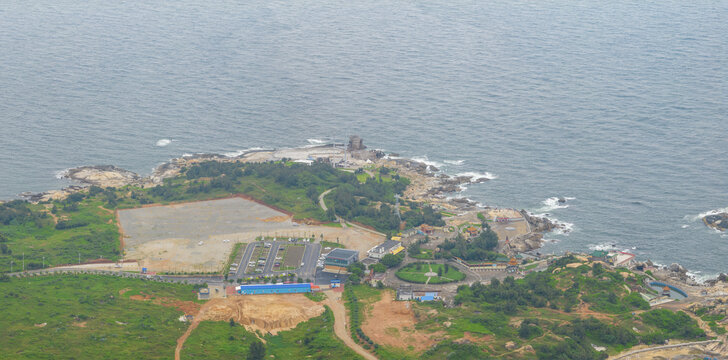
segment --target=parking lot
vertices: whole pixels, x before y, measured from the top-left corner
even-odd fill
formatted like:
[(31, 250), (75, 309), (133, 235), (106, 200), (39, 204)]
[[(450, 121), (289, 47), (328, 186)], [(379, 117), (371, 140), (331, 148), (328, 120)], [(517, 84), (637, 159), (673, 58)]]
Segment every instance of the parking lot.
[(248, 245), (239, 260), (230, 270), (230, 275), (234, 278), (241, 279), (253, 277), (264, 277), (288, 274), (294, 274), (298, 277), (305, 279), (314, 279), (316, 270), (316, 263), (321, 250), (320, 244), (307, 242), (302, 239), (292, 239), (285, 241), (280, 240), (272, 241), (257, 241)]

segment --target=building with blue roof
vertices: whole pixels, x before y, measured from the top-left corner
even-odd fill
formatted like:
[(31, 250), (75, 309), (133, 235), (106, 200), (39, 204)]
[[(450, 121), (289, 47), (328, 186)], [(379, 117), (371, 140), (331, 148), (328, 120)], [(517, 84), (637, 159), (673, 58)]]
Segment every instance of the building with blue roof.
[(306, 293), (312, 292), (312, 288), (310, 283), (303, 283), (299, 284), (278, 284), (246, 285), (241, 285), (236, 287), (236, 293), (243, 295), (270, 294)]

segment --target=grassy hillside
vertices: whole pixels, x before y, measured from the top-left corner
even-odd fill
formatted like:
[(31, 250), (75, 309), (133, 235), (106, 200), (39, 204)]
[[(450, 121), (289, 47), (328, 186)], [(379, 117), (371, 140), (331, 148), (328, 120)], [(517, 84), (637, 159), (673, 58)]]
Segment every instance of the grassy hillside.
[[(292, 330), (281, 332), (275, 336), (269, 335), (264, 336), (266, 352), (266, 358), (285, 359), (360, 359), (360, 356), (345, 346), (333, 333), (333, 313), (327, 308), (326, 312), (320, 316), (300, 324)], [(198, 326), (185, 343), (182, 353), (183, 359), (210, 359), (245, 358), (252, 343), (258, 341), (256, 335), (247, 331), (241, 326), (237, 325), (231, 326), (226, 322), (218, 322), (204, 321)]]
[[(459, 286), (454, 307), (444, 307), (440, 302), (422, 303), (411, 303), (416, 324), (414, 328), (394, 329), (381, 329), (404, 339), (415, 334), (438, 339), (435, 345), (424, 351), (415, 351), (411, 347), (375, 346), (381, 359), (488, 359), (602, 359), (639, 344), (661, 344), (667, 339), (703, 340), (707, 337), (696, 321), (685, 313), (666, 310), (650, 310), (649, 306), (637, 293), (642, 287), (642, 276), (623, 270), (607, 270), (598, 265), (564, 266), (577, 260), (567, 257), (555, 262), (547, 272), (530, 274), (523, 279), (510, 278), (487, 285), (476, 284)], [(376, 299), (378, 290), (370, 288), (364, 294), (358, 286), (347, 290), (350, 311), (353, 317), (352, 324), (364, 322), (372, 299)], [(596, 351), (591, 344), (606, 347), (606, 352)], [(364, 340), (373, 334), (358, 334)]]
[(193, 287), (189, 285), (165, 284), (132, 279), (86, 275), (66, 275), (31, 278), (14, 279), (0, 283), (0, 336), (1, 357), (17, 359), (127, 359), (135, 358), (154, 359), (168, 359), (173, 357), (176, 340), (186, 330), (187, 324), (177, 319), (184, 313), (173, 307), (157, 305), (154, 300), (147, 301), (131, 300), (130, 296), (146, 294), (152, 295), (157, 299), (173, 299), (181, 301), (194, 301)]

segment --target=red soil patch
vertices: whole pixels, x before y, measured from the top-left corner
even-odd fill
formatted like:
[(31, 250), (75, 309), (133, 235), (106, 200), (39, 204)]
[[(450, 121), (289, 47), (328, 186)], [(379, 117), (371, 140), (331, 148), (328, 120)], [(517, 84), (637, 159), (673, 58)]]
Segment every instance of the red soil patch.
[(415, 329), (416, 320), (412, 308), (413, 304), (409, 302), (394, 301), (392, 292), (384, 292), (381, 300), (373, 304), (371, 312), (365, 311), (368, 315), (366, 320), (362, 327), (363, 332), (368, 336), (376, 343), (403, 349), (406, 349), (411, 346), (418, 351), (426, 350), (433, 346), (437, 341), (434, 339), (442, 336), (442, 332), (428, 333)]
[(196, 303), (189, 301), (183, 301), (175, 299), (162, 297), (157, 297), (153, 299), (151, 295), (142, 292), (141, 295), (132, 295), (129, 297), (131, 300), (142, 301), (152, 301), (152, 303), (163, 306), (176, 308), (176, 309), (185, 313), (185, 315), (196, 315), (200, 312), (201, 304)]

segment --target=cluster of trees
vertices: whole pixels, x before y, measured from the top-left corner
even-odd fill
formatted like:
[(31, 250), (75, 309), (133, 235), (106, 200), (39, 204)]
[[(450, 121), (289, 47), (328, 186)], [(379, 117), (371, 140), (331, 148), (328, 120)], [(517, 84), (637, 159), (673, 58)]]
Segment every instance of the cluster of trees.
[(481, 220), (482, 231), (475, 238), (467, 239), (460, 234), (452, 241), (447, 241), (437, 246), (441, 249), (441, 253), (437, 256), (449, 258), (454, 256), (469, 261), (481, 261), (486, 260), (491, 261), (497, 259), (499, 254), (494, 251), (498, 246), (498, 237), (485, 220), (484, 216), (479, 213)]
[(540, 272), (531, 274), (521, 280), (517, 281), (512, 277), (505, 278), (502, 283), (494, 278), (488, 286), (476, 282), (472, 286), (461, 285), (455, 298), (456, 303), (471, 302), (483, 302), (495, 305), (497, 309), (508, 315), (515, 315), (520, 307), (527, 306), (541, 308), (551, 305), (556, 307), (558, 302), (564, 297), (564, 292), (557, 288), (549, 273)]
[(32, 211), (28, 206), (28, 202), (21, 200), (16, 200), (0, 204), (0, 223), (4, 225), (19, 225), (30, 222), (35, 222), (38, 227), (42, 227), (42, 219), (46, 218), (48, 214)]
[(491, 261), (496, 260), (500, 255), (496, 252), (492, 251), (497, 245), (497, 235), (491, 231), (495, 237), (495, 247), (490, 243), (491, 235), (482, 235), (488, 233), (484, 231), (477, 237), (471, 240), (465, 239), (460, 233), (454, 240), (447, 240), (437, 246), (441, 251), (436, 254), (437, 257), (442, 257), (446, 258), (457, 257), (469, 261), (481, 261), (486, 260)]

